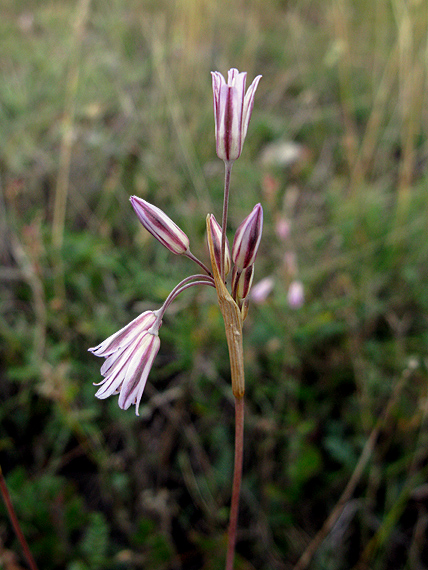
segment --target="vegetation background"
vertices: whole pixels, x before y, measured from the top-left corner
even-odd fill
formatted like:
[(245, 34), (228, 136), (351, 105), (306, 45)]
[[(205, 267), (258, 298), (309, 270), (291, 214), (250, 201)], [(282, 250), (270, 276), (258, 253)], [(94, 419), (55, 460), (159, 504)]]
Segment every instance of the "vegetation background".
[[(428, 567), (428, 393), (427, 389), (428, 231), (427, 159), (428, 11), (425, 0), (1, 0), (0, 161), (0, 462), (25, 534), (41, 569), (94, 570), (215, 570), (223, 568), (232, 473), (234, 419), (226, 343), (214, 291), (190, 289), (172, 306), (161, 330), (161, 347), (142, 400), (141, 417), (119, 410), (116, 397), (102, 402), (93, 398), (101, 361), (86, 351), (148, 308), (158, 308), (174, 285), (193, 269), (190, 261), (173, 256), (141, 228), (128, 198), (134, 193), (164, 209), (189, 235), (194, 253), (206, 260), (204, 228), (207, 211), (220, 216), (224, 168), (215, 151), (210, 70), (246, 69), (249, 80), (263, 73), (244, 150), (232, 173), (230, 235), (257, 201), (263, 204), (266, 222), (254, 280), (271, 275), (276, 285), (265, 303), (251, 305), (245, 332), (247, 382), (244, 473), (236, 569), (420, 570)], [(3, 504), (0, 508), (0, 568), (17, 570), (25, 565)], [(287, 289), (295, 278), (304, 284), (305, 302), (299, 310), (289, 307)], [(331, 513), (341, 514), (327, 536), (317, 534)], [(278, 221), (290, 234), (277, 233)]]

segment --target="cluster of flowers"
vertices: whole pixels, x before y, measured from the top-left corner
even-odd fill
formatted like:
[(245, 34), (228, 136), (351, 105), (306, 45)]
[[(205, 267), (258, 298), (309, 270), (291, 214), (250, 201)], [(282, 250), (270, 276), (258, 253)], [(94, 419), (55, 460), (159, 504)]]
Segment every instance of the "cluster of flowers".
[[(217, 286), (211, 270), (190, 251), (189, 238), (161, 209), (136, 196), (131, 196), (130, 201), (142, 225), (161, 243), (174, 254), (186, 256), (198, 264), (205, 273), (189, 276), (178, 284), (170, 293), (162, 306), (157, 310), (144, 312), (123, 328), (90, 350), (94, 355), (106, 358), (101, 368), (102, 381), (97, 384), (99, 388), (95, 395), (102, 399), (119, 393), (119, 406), (124, 410), (135, 404), (138, 416), (140, 402), (150, 369), (160, 347), (159, 331), (165, 311), (178, 295), (188, 288), (197, 285)], [(237, 229), (231, 250), (226, 238), (227, 198), (221, 226), (211, 213), (207, 218), (207, 229), (213, 248), (211, 263), (216, 265), (216, 275), (220, 275), (223, 284), (232, 267), (231, 285), (232, 297), (244, 319), (248, 309), (248, 299), (254, 272), (254, 265), (262, 233), (263, 213), (262, 206), (258, 203)], [(216, 146), (217, 155), (225, 162), (226, 171), (230, 174), (231, 166), (241, 153), (252, 111), (255, 92), (261, 76), (256, 77), (246, 93), (246, 73), (240, 73), (235, 68), (228, 72), (228, 81), (218, 72), (212, 73)]]

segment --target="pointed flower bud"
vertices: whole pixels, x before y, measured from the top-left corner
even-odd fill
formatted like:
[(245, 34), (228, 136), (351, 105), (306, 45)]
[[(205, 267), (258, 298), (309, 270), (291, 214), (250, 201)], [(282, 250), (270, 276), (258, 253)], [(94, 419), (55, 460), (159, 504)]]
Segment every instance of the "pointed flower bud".
[(151, 366), (160, 346), (160, 340), (158, 334), (160, 323), (155, 312), (151, 311), (146, 311), (116, 333), (112, 335), (96, 347), (88, 349), (95, 355), (106, 358), (101, 368), (101, 373), (104, 379), (97, 384), (99, 388), (95, 395), (100, 399), (104, 399), (114, 394), (119, 394), (119, 407), (126, 410), (132, 405), (136, 405), (136, 414), (139, 415), (139, 405)]
[(173, 253), (178, 255), (187, 253), (189, 246), (189, 239), (185, 233), (159, 208), (136, 196), (131, 196), (130, 201), (142, 225), (148, 231), (159, 241)]
[(253, 279), (254, 271), (254, 265), (250, 265), (250, 266), (241, 271), (235, 265), (233, 269), (232, 276), (232, 296), (240, 307), (242, 300), (246, 298), (249, 294)]
[(234, 68), (229, 70), (227, 84), (221, 72), (212, 72), (212, 82), (214, 101), (216, 149), (218, 157), (227, 162), (235, 161), (240, 156), (251, 116), (253, 107), (255, 94), (261, 75), (256, 77), (246, 93), (245, 92), (247, 74)]
[(238, 270), (242, 270), (248, 267), (254, 263), (257, 253), (261, 238), (263, 225), (263, 210), (260, 203), (255, 206), (250, 214), (246, 217), (238, 228), (235, 235), (232, 250), (232, 259)]
[[(209, 227), (211, 231), (212, 238), (214, 249), (214, 254), (217, 266), (220, 272), (221, 251), (222, 229), (218, 222), (212, 213), (209, 217)], [(226, 237), (226, 243), (224, 259), (224, 268), (225, 276), (227, 276), (230, 270), (231, 264), (230, 247), (228, 241)]]

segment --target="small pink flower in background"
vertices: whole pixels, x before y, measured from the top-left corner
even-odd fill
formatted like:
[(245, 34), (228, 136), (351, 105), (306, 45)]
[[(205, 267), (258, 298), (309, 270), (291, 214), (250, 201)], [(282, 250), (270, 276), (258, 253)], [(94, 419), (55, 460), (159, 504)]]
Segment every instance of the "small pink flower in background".
[(281, 217), (276, 220), (275, 227), (275, 231), (278, 238), (282, 241), (284, 241), (289, 237), (290, 233), (290, 223), (285, 217)]
[(101, 373), (104, 379), (95, 385), (101, 386), (95, 394), (99, 399), (104, 399), (114, 394), (119, 394), (118, 404), (120, 408), (125, 410), (135, 403), (136, 409), (136, 415), (139, 415), (139, 405), (152, 364), (160, 346), (158, 331), (160, 325), (157, 321), (156, 312), (146, 311), (120, 330), (109, 337), (96, 347), (88, 349), (95, 355), (106, 359), (101, 368)]
[(253, 286), (251, 290), (251, 299), (254, 303), (259, 304), (263, 304), (272, 291), (274, 286), (274, 278), (269, 276), (264, 278)]
[(236, 68), (229, 69), (227, 84), (221, 72), (212, 72), (212, 80), (214, 103), (216, 149), (218, 157), (226, 162), (232, 162), (240, 156), (251, 116), (253, 107), (255, 94), (261, 75), (257, 76), (246, 93), (246, 72), (239, 73)]
[(245, 218), (236, 231), (232, 248), (232, 259), (238, 270), (243, 270), (254, 263), (257, 253), (261, 238), (263, 225), (263, 210), (260, 203), (255, 206), (250, 214)]
[(272, 206), (274, 202), (278, 193), (279, 188), (280, 184), (278, 179), (270, 174), (268, 173), (263, 176), (262, 181), (262, 191), (264, 199)]
[(136, 196), (131, 196), (130, 201), (142, 225), (148, 231), (159, 241), (173, 253), (179, 255), (187, 253), (189, 249), (189, 240), (186, 234), (159, 208)]
[(303, 285), (300, 281), (296, 280), (292, 281), (289, 287), (287, 298), (289, 306), (294, 309), (298, 309), (303, 305), (304, 301), (304, 292)]

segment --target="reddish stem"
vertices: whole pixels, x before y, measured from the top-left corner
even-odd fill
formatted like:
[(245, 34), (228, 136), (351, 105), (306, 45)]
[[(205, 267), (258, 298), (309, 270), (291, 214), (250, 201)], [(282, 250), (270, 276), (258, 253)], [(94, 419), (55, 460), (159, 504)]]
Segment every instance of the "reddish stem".
[(244, 420), (244, 397), (235, 397), (235, 450), (234, 471), (232, 493), (228, 539), (228, 545), (225, 570), (233, 570), (238, 517), (240, 492), (242, 476), (243, 454)]
[(20, 527), (18, 519), (12, 503), (11, 498), (0, 466), (0, 490), (9, 515), (10, 520), (14, 529), (18, 539), (21, 545), (29, 566), (33, 570), (38, 570), (37, 566), (32, 555), (27, 542)]

